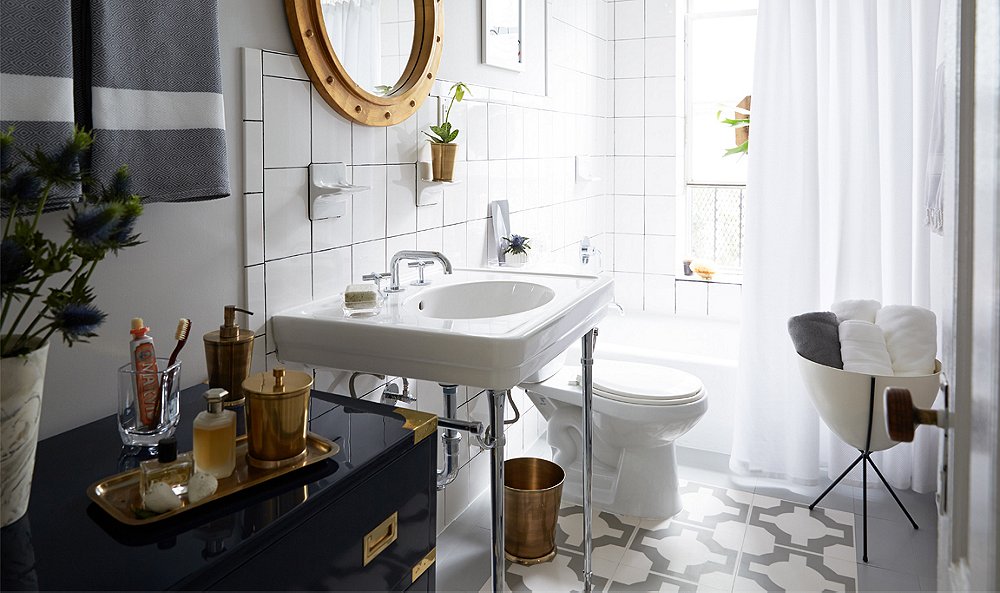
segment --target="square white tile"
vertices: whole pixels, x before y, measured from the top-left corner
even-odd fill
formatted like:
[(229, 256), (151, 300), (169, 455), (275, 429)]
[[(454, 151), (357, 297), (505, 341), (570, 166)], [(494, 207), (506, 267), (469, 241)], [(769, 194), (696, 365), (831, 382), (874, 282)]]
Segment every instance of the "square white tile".
[(353, 241), (352, 225), (353, 215), (353, 201), (352, 196), (347, 195), (336, 198), (344, 204), (344, 214), (339, 217), (333, 217), (312, 221), (312, 251), (320, 251), (350, 245)]
[(676, 108), (677, 100), (675, 93), (675, 78), (671, 76), (664, 76), (660, 77), (645, 77), (644, 100), (644, 113), (648, 116), (672, 116), (679, 115)]
[(672, 196), (646, 196), (644, 202), (645, 235), (676, 235), (678, 231), (677, 224), (676, 198)]
[(643, 307), (643, 303), (644, 297), (643, 274), (639, 273), (617, 272), (614, 273), (615, 289), (615, 301), (628, 311), (641, 311)]
[(708, 302), (708, 283), (697, 281), (678, 281), (675, 286), (676, 300), (676, 312), (679, 314), (699, 316), (703, 316), (707, 315)]
[(465, 222), (467, 218), (468, 184), (466, 183), (468, 178), (468, 162), (456, 162), (454, 174), (454, 179), (457, 183), (453, 185), (445, 185), (443, 193), (443, 224), (448, 225)]
[(507, 190), (507, 161), (503, 160), (489, 160), (488, 173), (489, 179), (488, 183), (489, 187), (488, 193), (489, 201), (508, 199)]
[(649, 77), (662, 76), (674, 76), (676, 68), (675, 63), (676, 59), (675, 38), (671, 37), (658, 37), (656, 38), (646, 38), (644, 42), (645, 64), (645, 76)]
[(264, 264), (245, 267), (246, 293), (246, 309), (256, 314), (252, 316), (243, 315), (244, 320), (240, 322), (242, 326), (256, 333), (264, 333), (266, 324), (265, 309), (265, 287)]
[(640, 195), (644, 193), (645, 174), (644, 171), (644, 161), (642, 157), (622, 156), (624, 157), (615, 157), (614, 164), (614, 193), (619, 195), (624, 194)]
[(353, 164), (357, 165), (372, 164), (384, 164), (386, 160), (386, 128), (366, 126), (352, 122), (352, 148)]
[(674, 273), (676, 269), (675, 237), (669, 236), (645, 235), (644, 240), (644, 273), (665, 275)]
[(645, 185), (644, 190), (646, 195), (654, 195), (665, 196), (676, 195), (678, 191), (676, 184), (677, 175), (674, 157), (646, 157), (644, 165), (645, 169)]
[(675, 295), (674, 290), (674, 276), (664, 275), (646, 274), (643, 276), (645, 297), (644, 302), (644, 311), (665, 314), (674, 314)]
[(641, 78), (644, 74), (644, 64), (645, 60), (644, 43), (643, 39), (631, 39), (615, 42), (615, 67), (614, 72), (615, 78)]
[(313, 253), (313, 299), (320, 299), (336, 295), (344, 291), (347, 285), (351, 283), (352, 272), (351, 263), (351, 247), (348, 246), (319, 252)]
[(386, 144), (386, 163), (413, 163), (417, 162), (418, 148), (420, 141), (417, 136), (418, 126), (418, 118), (411, 117), (400, 123), (386, 128), (387, 139)]
[(309, 252), (311, 247), (311, 228), (308, 213), (308, 168), (294, 168), (292, 169), (271, 169), (265, 171), (264, 182), (264, 240), (265, 256), (268, 261)]
[(262, 57), (262, 68), (264, 76), (272, 76), (297, 79), (307, 81), (309, 77), (297, 56), (272, 52), (264, 50)]
[(386, 167), (381, 165), (352, 166), (353, 184), (370, 187), (369, 191), (354, 194), (352, 199), (353, 205), (352, 212), (353, 242), (363, 242), (386, 237)]
[(478, 102), (469, 102), (466, 108), (467, 112), (467, 128), (464, 141), (467, 145), (467, 158), (470, 161), (489, 159), (489, 138), (488, 109), (486, 103)]
[(387, 236), (392, 236), (416, 232), (416, 165), (387, 165), (386, 169), (387, 187)]
[(626, 156), (641, 156), (645, 154), (644, 149), (644, 138), (646, 131), (646, 124), (644, 118), (638, 117), (631, 117), (629, 118), (614, 118), (614, 143), (615, 155)]
[(507, 158), (507, 116), (508, 106), (491, 102), (488, 106), (488, 158), (491, 160)]
[(490, 198), (490, 166), (488, 161), (469, 161), (467, 170), (468, 178), (468, 192), (467, 196), (468, 202), (467, 215), (469, 220), (485, 218), (489, 215), (488, 205)]
[[(264, 264), (266, 281), (265, 289), (266, 307), (265, 317), (269, 320), (276, 313), (312, 300), (312, 286), (311, 253), (274, 261), (270, 261)], [(268, 341), (267, 346), (268, 352), (275, 351), (273, 338), (269, 328), (267, 334)]]
[(643, 247), (643, 235), (633, 234), (621, 234), (615, 233), (615, 243), (614, 268), (615, 272), (627, 272), (642, 273), (644, 256)]
[(377, 240), (360, 243), (352, 244), (352, 282), (361, 282), (362, 276), (372, 273), (380, 273), (388, 271), (385, 265), (386, 255), (386, 239)]
[(710, 283), (708, 289), (708, 316), (725, 319), (739, 319), (741, 316), (741, 285)]
[(647, 37), (653, 37), (676, 36), (675, 0), (645, 0), (645, 33)]
[(672, 156), (676, 154), (676, 133), (677, 125), (681, 123), (674, 117), (645, 117), (645, 156)]
[(266, 140), (264, 147), (264, 166), (268, 168), (283, 167), (304, 167), (309, 165), (311, 160), (310, 121), (310, 84), (305, 81), (293, 80), (265, 76), (263, 82), (264, 136)]
[(644, 79), (640, 78), (634, 79), (616, 79), (614, 82), (614, 113), (615, 117), (637, 117), (645, 115), (645, 104), (646, 96), (644, 93)]
[(458, 267), (462, 267), (467, 266), (467, 245), (466, 226), (464, 222), (463, 223), (446, 226), (442, 228), (442, 251), (452, 262), (453, 266)]
[(314, 87), (311, 91), (312, 125), (312, 161), (319, 163), (341, 162), (349, 165), (352, 161), (352, 130), (351, 123), (334, 111), (318, 93)]
[(614, 212), (614, 233), (628, 233), (641, 235), (644, 231), (644, 210), (643, 208), (644, 200), (643, 196), (633, 195), (619, 195), (614, 198), (615, 209)]
[(643, 0), (622, 0), (614, 4), (614, 18), (615, 24), (614, 28), (616, 40), (629, 39), (636, 39), (644, 37), (644, 4)]

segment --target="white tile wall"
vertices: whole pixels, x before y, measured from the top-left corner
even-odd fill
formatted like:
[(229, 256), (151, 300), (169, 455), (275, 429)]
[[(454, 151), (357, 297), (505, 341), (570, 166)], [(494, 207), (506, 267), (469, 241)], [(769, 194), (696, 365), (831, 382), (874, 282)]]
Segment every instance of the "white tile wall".
[[(458, 266), (482, 266), (490, 259), (488, 202), (492, 199), (509, 199), (516, 230), (533, 237), (540, 252), (570, 253), (585, 232), (612, 255), (614, 202), (610, 195), (614, 170), (614, 53), (612, 40), (614, 7), (604, 0), (589, 2), (586, 10), (559, 10), (569, 2), (557, 0), (551, 31), (553, 92), (547, 98), (475, 86), (471, 97), (453, 108), (451, 120), (460, 130), (456, 179), (464, 183), (449, 186), (426, 206), (416, 207), (416, 194), (428, 187), (417, 180), (417, 161), (430, 156), (422, 131), (438, 121), (441, 99), (452, 83), (440, 80), (414, 118), (392, 128), (373, 128), (349, 123), (328, 106), (311, 87), (297, 57), (265, 50), (244, 51), (247, 190), (245, 201), (247, 303), (259, 314), (252, 319), (261, 331), (257, 361), (278, 363), (266, 321), (275, 312), (313, 299), (334, 295), (366, 273), (387, 270), (387, 260), (397, 249), (440, 249)], [(315, 162), (344, 162), (354, 183), (372, 188), (350, 197), (344, 217), (311, 222), (308, 217), (308, 166)], [(462, 452), (463, 469), (458, 480), (440, 495), (441, 526), (458, 514), (488, 485), (488, 456), (473, 446)], [(507, 429), (512, 451), (523, 451), (545, 430), (530, 402), (520, 395), (523, 420)], [(573, 157), (594, 157), (593, 174), (608, 181), (577, 184)], [(439, 386), (421, 382), (417, 389), (420, 408), (433, 410), (441, 405)], [(642, 136), (631, 139), (638, 184), (643, 185)], [(636, 118), (644, 117), (642, 78), (630, 88)], [(462, 413), (481, 408), (487, 396), (462, 388), (472, 396)], [(645, 47), (639, 34), (631, 46), (638, 59), (644, 59)], [(338, 376), (327, 370), (316, 370), (329, 386)], [(631, 212), (642, 216), (642, 197), (637, 197)], [(641, 26), (642, 0), (631, 0), (640, 10), (633, 11)], [(642, 235), (638, 233), (637, 261), (642, 262)], [(641, 275), (636, 294), (642, 299)]]

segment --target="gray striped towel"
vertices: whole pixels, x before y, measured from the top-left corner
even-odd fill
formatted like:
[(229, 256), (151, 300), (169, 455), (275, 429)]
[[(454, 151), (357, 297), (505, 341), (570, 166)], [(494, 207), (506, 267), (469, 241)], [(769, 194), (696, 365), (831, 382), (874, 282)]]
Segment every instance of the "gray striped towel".
[[(72, 14), (69, 2), (52, 2), (48, 0), (0, 0), (0, 124), (3, 130), (14, 127), (18, 147), (32, 150), (37, 147), (48, 153), (61, 150), (72, 133), (74, 122), (74, 72)], [(73, 194), (50, 198), (47, 202), (49, 209), (56, 209), (67, 205)]]
[[(3, 125), (16, 124), (18, 145), (50, 147), (44, 140), (51, 137), (58, 147), (67, 139), (74, 120), (95, 133), (88, 167), (98, 179), (105, 179), (123, 163), (130, 168), (133, 191), (149, 202), (206, 200), (228, 196), (229, 191), (216, 0), (173, 0), (168, 3), (145, 0), (77, 0), (71, 3), (46, 0), (1, 0), (3, 9)], [(35, 113), (33, 104), (46, 94), (43, 80), (21, 81), (26, 105), (14, 104), (8, 115), (8, 77), (26, 75), (58, 81), (64, 99), (58, 103), (59, 113)], [(33, 132), (43, 126), (48, 136)], [(55, 121), (63, 127), (49, 131)]]

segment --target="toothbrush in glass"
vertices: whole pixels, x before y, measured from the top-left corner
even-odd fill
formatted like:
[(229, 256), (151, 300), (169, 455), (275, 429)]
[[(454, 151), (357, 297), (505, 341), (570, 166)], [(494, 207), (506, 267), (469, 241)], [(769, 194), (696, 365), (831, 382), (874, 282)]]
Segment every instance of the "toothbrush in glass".
[[(167, 369), (170, 369), (176, 362), (179, 353), (186, 343), (190, 332), (191, 324), (190, 319), (185, 318), (181, 318), (178, 322), (177, 328), (175, 332), (175, 337), (177, 343), (168, 361)], [(164, 396), (167, 397), (172, 393), (174, 372), (165, 377)]]

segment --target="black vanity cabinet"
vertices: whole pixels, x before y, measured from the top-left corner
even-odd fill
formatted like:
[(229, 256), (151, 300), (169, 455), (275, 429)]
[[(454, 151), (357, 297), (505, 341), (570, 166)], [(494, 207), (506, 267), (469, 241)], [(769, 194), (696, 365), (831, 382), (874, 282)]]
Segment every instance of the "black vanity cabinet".
[[(21, 588), (91, 590), (224, 590), (435, 591), (437, 419), (431, 415), (313, 391), (309, 429), (338, 443), (342, 450), (332, 458), (160, 522), (139, 527), (121, 525), (86, 498), (87, 485), (138, 462), (122, 453), (114, 418), (109, 417), (40, 442), (29, 512), (24, 518), (2, 530), (3, 590)], [(180, 450), (191, 449), (191, 424), (206, 386), (195, 386), (182, 393), (182, 421), (177, 433)]]

